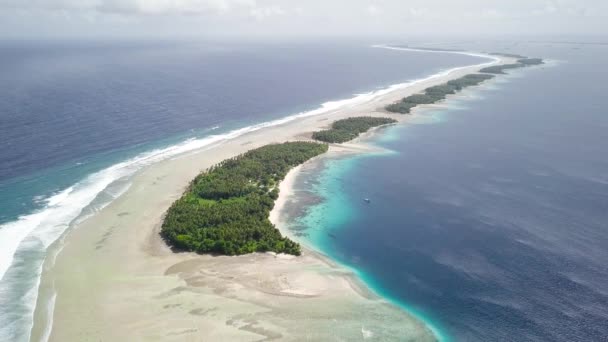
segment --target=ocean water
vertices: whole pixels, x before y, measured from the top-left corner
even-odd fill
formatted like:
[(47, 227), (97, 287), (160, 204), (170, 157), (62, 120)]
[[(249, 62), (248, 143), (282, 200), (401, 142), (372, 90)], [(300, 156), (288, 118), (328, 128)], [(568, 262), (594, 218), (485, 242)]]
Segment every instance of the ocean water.
[(608, 78), (608, 46), (595, 44), (522, 43), (515, 45), (496, 44), (477, 48), (487, 51), (511, 51), (549, 59), (548, 65), (516, 71), (449, 100), (443, 107), (424, 111), (409, 124), (387, 128), (371, 142), (387, 152), (323, 160), (301, 174), (296, 181), (296, 205), (309, 204), (293, 214), (292, 231), (306, 243), (350, 267), (375, 290), (428, 322), (442, 339), (450, 341), (608, 341), (608, 165), (608, 118), (603, 98)]
[(196, 42), (0, 42), (0, 144), (3, 148), (0, 155), (0, 341), (23, 341), (28, 339), (42, 263), (52, 257), (46, 254), (47, 248), (76, 223), (101, 209), (128, 188), (130, 178), (141, 168), (169, 157), (211, 144), (216, 144), (237, 135), (301, 115), (313, 115), (319, 111), (361, 101), (390, 85), (412, 81), (455, 67), (486, 62), (484, 58), (464, 55), (379, 49), (365, 43), (244, 43)]

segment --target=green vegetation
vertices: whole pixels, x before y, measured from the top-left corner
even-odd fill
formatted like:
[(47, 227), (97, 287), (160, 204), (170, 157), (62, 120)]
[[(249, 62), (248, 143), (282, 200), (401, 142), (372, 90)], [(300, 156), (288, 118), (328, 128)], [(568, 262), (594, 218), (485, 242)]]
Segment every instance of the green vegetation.
[(517, 63), (511, 64), (500, 65), (487, 67), (480, 70), (480, 72), (484, 73), (499, 74), (505, 74), (505, 70), (519, 68), (534, 65), (539, 65), (544, 63), (541, 58), (522, 58), (517, 60)]
[(161, 230), (162, 237), (172, 246), (178, 249), (203, 253), (214, 253), (231, 255), (270, 251), (297, 255), (301, 253), (299, 244), (281, 235), (268, 218), (270, 212), (278, 195), (278, 184), (291, 168), (327, 151), (328, 145), (310, 142), (287, 142), (289, 143), (267, 145), (222, 162), (197, 176), (182, 197), (173, 203), (166, 214)]
[(528, 66), (529, 65), (539, 65), (544, 63), (543, 59), (539, 58), (524, 58), (518, 60), (518, 63)]
[(446, 83), (446, 84), (439, 85), (431, 87), (425, 89), (425, 93), (437, 99), (437, 101), (444, 99), (447, 95), (451, 94), (455, 94), (458, 89), (455, 87), (451, 85)]
[(331, 129), (315, 132), (312, 135), (313, 139), (330, 143), (342, 143), (354, 139), (361, 133), (368, 131), (370, 128), (397, 122), (396, 120), (389, 118), (367, 117), (354, 117), (336, 121), (332, 124)]
[(394, 103), (386, 106), (385, 109), (390, 112), (397, 113), (406, 114), (410, 113), (411, 108), (415, 107), (417, 104), (410, 103), (401, 101), (401, 102)]
[(507, 57), (516, 58), (520, 59), (525, 58), (527, 57), (522, 55), (517, 54), (505, 53), (493, 52), (488, 54), (492, 55)]
[(493, 78), (495, 76), (484, 74), (469, 74), (457, 79), (453, 80), (447, 82), (447, 85), (454, 87), (458, 91), (470, 86), (475, 86), (485, 81)]
[(514, 64), (506, 64), (494, 66), (487, 67), (480, 70), (480, 72), (484, 73), (499, 74), (505, 74), (505, 70), (519, 68), (523, 67), (525, 65), (518, 63)]
[(405, 114), (410, 113), (411, 109), (420, 104), (432, 104), (444, 99), (448, 94), (453, 94), (467, 87), (477, 85), (486, 80), (493, 78), (493, 75), (483, 74), (469, 74), (457, 79), (449, 81), (445, 84), (435, 86), (425, 89), (424, 94), (415, 94), (404, 98), (399, 102), (391, 104), (385, 107), (386, 111)]

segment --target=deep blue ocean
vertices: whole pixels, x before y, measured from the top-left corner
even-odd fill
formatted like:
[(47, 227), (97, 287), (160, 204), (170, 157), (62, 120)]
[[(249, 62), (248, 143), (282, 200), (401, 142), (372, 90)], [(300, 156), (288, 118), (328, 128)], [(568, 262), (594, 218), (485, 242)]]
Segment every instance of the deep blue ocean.
[(371, 43), (319, 42), (244, 43), (234, 42), (33, 42), (0, 42), (0, 177), (0, 341), (22, 341), (28, 338), (41, 268), (49, 246), (75, 223), (102, 208), (128, 188), (130, 177), (146, 165), (241, 133), (255, 125), (333, 105), (327, 101), (345, 100), (395, 84), (425, 77), (449, 68), (486, 62), (486, 59), (461, 55), (396, 51), (371, 47)]
[[(388, 128), (371, 140), (386, 152), (322, 161), (302, 174), (296, 181), (298, 203), (313, 203), (303, 212), (296, 212), (292, 227), (307, 243), (352, 268), (377, 291), (431, 323), (446, 341), (608, 341), (608, 157), (608, 117), (604, 98), (608, 76), (608, 46), (548, 43), (510, 44), (511, 51), (549, 59), (547, 65), (515, 71), (450, 100), (441, 108), (423, 111), (409, 124)], [(484, 48), (488, 50), (507, 51), (502, 45)]]

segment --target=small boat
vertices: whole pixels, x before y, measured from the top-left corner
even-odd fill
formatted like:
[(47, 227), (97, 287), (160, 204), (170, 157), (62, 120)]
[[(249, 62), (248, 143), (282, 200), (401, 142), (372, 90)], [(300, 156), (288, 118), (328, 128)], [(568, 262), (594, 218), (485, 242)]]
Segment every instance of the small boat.
[(371, 203), (371, 200), (368, 198), (364, 198), (364, 202), (369, 203)]

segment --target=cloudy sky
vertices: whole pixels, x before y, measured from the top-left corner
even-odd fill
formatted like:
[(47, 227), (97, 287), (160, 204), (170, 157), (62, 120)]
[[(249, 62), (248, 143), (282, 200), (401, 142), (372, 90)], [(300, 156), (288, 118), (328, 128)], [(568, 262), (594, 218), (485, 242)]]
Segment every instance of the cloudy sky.
[(27, 38), (96, 36), (103, 37), (160, 36), (193, 36), (197, 37), (218, 36), (323, 36), (433, 35), (519, 35), (532, 33), (546, 35), (608, 35), (608, 0), (308, 0), (302, 1), (282, 0), (0, 0), (0, 37)]

